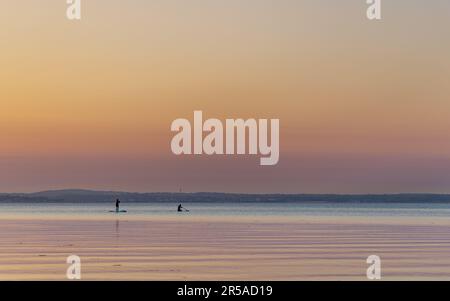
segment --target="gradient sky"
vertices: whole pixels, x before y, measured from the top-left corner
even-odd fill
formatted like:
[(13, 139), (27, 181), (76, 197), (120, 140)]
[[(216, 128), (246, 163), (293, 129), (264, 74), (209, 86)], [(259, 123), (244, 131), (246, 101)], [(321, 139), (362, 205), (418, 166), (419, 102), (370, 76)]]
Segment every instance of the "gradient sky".
[[(450, 0), (383, 0), (383, 19), (380, 23), (367, 21), (365, 0), (188, 0), (105, 0), (83, 1), (82, 22), (71, 22), (65, 19), (66, 0), (0, 0), (0, 191), (8, 192), (66, 188), (82, 188), (139, 191), (183, 191), (352, 193), (429, 192), (450, 192)], [(281, 123), (281, 162), (275, 167), (260, 167), (258, 157), (175, 157), (170, 150), (170, 123), (177, 118), (192, 118), (193, 110), (203, 110), (205, 117), (232, 118), (279, 118)]]

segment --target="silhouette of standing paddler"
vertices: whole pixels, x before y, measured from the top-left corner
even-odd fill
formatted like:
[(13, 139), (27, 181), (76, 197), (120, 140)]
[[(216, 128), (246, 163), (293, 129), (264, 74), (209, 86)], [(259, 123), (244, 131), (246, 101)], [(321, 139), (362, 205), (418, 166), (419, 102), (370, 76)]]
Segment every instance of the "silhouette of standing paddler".
[(118, 199), (116, 199), (116, 203), (115, 204), (116, 208), (116, 212), (119, 212), (120, 200)]

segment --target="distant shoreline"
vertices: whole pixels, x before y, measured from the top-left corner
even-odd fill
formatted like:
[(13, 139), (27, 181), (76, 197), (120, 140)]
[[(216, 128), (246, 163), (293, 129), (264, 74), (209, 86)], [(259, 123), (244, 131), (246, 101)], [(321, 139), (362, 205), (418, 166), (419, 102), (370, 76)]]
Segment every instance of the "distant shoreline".
[(0, 193), (0, 203), (16, 202), (31, 203), (75, 203), (80, 202), (84, 203), (111, 202), (117, 198), (124, 201), (145, 203), (158, 202), (182, 202), (187, 203), (191, 202), (244, 203), (267, 202), (277, 202), (292, 203), (299, 202), (304, 203), (317, 202), (328, 203), (450, 203), (450, 194), (416, 193), (384, 194), (260, 194), (226, 193), (200, 192), (194, 193), (179, 193), (161, 192), (145, 193), (105, 191), (73, 189), (69, 190), (54, 190), (31, 193)]

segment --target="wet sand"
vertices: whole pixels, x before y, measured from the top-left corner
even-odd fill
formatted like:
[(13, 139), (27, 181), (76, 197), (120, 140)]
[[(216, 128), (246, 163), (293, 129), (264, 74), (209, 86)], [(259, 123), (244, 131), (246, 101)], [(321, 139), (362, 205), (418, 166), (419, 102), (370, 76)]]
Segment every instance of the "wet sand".
[(450, 280), (450, 221), (442, 219), (411, 219), (407, 218), (392, 220), (384, 219), (305, 217), (292, 219), (274, 218), (183, 218), (163, 217), (143, 219), (126, 217), (88, 218), (67, 217), (63, 218), (18, 216), (12, 217), (0, 217), (0, 280), (66, 280), (67, 256), (75, 254), (82, 258), (82, 280), (366, 280), (366, 258), (374, 253), (382, 258), (382, 275), (384, 280)]

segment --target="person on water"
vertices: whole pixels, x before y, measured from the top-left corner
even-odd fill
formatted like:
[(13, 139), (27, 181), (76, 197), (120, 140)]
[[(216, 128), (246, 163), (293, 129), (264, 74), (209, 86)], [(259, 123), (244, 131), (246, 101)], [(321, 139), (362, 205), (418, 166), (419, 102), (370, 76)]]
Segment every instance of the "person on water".
[(116, 208), (116, 212), (119, 212), (120, 200), (118, 199), (116, 199), (116, 203), (115, 204)]
[(185, 208), (181, 206), (183, 205), (179, 204), (178, 207), (178, 212), (183, 212), (183, 210), (187, 212), (188, 212), (190, 211)]

